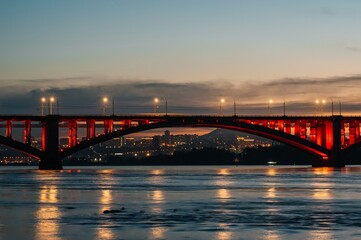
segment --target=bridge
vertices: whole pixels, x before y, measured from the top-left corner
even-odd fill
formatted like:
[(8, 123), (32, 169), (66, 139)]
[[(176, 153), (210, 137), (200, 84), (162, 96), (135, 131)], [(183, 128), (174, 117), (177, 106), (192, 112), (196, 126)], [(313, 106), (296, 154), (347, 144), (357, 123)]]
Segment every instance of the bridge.
[[(48, 170), (62, 169), (62, 159), (86, 148), (114, 138), (138, 132), (159, 128), (182, 127), (196, 127), (219, 128), (234, 130), (256, 135), (287, 144), (316, 156), (312, 166), (345, 167), (345, 156), (361, 147), (360, 125), (361, 117), (335, 115), (329, 116), (209, 116), (175, 115), (113, 115), (109, 116), (54, 115), (41, 116), (25, 115), (0, 115), (0, 130), (3, 129), (0, 139), (0, 144), (23, 152), (39, 160), (39, 169)], [(36, 129), (41, 135), (41, 148), (33, 145), (31, 140)], [(67, 132), (68, 141), (66, 146), (59, 146), (59, 136), (62, 130)], [(13, 128), (22, 128), (22, 141), (13, 139)], [(85, 135), (82, 141), (79, 140), (78, 133), (81, 128), (85, 130)]]

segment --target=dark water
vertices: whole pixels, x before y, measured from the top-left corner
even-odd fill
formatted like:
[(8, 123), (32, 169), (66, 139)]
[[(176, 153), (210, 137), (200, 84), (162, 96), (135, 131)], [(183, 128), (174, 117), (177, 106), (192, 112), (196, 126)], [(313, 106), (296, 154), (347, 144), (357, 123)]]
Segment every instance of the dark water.
[(220, 240), (237, 239), (361, 239), (361, 167), (350, 167), (339, 170), (330, 168), (254, 167), (206, 167), (202, 166), (182, 167), (146, 167), (80, 168), (61, 171), (40, 171), (30, 168), (21, 168), (5, 167), (0, 168), (0, 239), (216, 239)]

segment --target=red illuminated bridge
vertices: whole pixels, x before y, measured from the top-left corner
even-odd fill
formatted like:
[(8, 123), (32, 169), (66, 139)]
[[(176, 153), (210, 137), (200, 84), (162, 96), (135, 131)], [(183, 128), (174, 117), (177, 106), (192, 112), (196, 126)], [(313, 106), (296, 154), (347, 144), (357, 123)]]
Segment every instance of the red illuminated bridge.
[[(175, 127), (201, 127), (222, 128), (249, 133), (287, 144), (317, 156), (317, 160), (313, 161), (313, 166), (324, 166), (343, 167), (345, 163), (345, 156), (351, 152), (361, 147), (360, 129), (361, 117), (335, 116), (320, 117), (308, 116), (220, 116), (160, 115), (106, 116), (71, 116), (55, 115), (39, 116), (19, 115), (7, 116), (1, 115), (0, 120), (0, 126), (3, 131), (0, 137), (0, 144), (10, 147), (39, 159), (39, 169), (62, 169), (62, 159), (88, 147), (120, 136), (152, 129)], [(59, 131), (68, 131), (68, 145), (64, 147), (59, 147)], [(41, 135), (41, 149), (32, 146), (31, 139), (36, 132)], [(17, 128), (23, 129), (23, 137), (21, 141), (15, 140), (13, 132)], [(85, 140), (79, 141), (78, 134), (82, 129), (85, 134)]]

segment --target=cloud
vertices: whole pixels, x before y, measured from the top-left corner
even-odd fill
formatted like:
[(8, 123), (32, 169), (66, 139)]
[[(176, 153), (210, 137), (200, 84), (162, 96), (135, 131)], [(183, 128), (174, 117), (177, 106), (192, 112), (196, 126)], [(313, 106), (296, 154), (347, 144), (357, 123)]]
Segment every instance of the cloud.
[[(0, 97), (0, 114), (40, 114), (40, 100), (41, 96), (56, 96), (59, 100), (59, 109), (62, 114), (101, 114), (102, 110), (101, 98), (108, 95), (114, 99), (116, 114), (151, 113), (154, 109), (153, 98), (157, 97), (161, 99), (157, 111), (165, 112), (165, 98), (168, 103), (168, 111), (172, 113), (211, 114), (218, 114), (220, 107), (220, 98), (226, 98), (226, 103), (222, 104), (223, 114), (233, 114), (233, 101), (236, 102), (238, 114), (267, 114), (269, 106), (273, 114), (283, 114), (283, 102), (286, 103), (287, 114), (313, 114), (316, 110), (314, 104), (315, 99), (325, 99), (328, 103), (332, 101), (336, 102), (341, 101), (345, 110), (351, 113), (358, 111), (358, 107), (361, 103), (359, 95), (361, 86), (361, 74), (352, 76), (339, 76), (328, 78), (287, 78), (270, 81), (248, 82), (237, 82), (221, 79), (205, 82), (199, 82), (169, 83), (157, 80), (117, 79), (112, 79), (100, 76), (94, 77), (79, 77), (60, 79), (41, 79), (21, 80), (1, 83), (2, 89), (7, 88)], [(270, 98), (274, 100), (272, 106), (267, 105)], [(330, 112), (330, 103), (323, 107)], [(108, 114), (111, 109), (108, 105)]]
[(361, 53), (361, 48), (359, 47), (351, 47), (349, 46), (344, 48), (348, 51), (350, 51), (360, 53)]

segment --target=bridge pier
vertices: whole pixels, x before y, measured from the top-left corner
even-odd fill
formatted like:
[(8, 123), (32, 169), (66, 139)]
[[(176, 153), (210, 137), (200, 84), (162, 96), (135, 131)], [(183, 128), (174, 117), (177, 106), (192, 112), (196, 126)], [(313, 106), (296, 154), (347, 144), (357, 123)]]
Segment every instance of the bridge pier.
[(39, 166), (39, 170), (62, 170), (62, 162), (60, 158), (58, 153), (59, 143), (59, 121), (60, 117), (57, 115), (47, 115), (42, 122), (42, 141), (43, 153), (40, 159)]
[(312, 167), (345, 167), (345, 158), (344, 160), (342, 153), (341, 155), (341, 151), (339, 151), (337, 152), (331, 153), (328, 157), (328, 159), (324, 159), (321, 157), (314, 159), (312, 163)]
[(328, 154), (328, 159), (318, 158), (320, 159), (314, 160), (314, 161), (312, 165), (314, 167), (345, 167), (345, 161), (341, 148), (342, 144), (341, 133), (342, 129), (341, 128), (342, 116), (333, 116), (332, 119), (332, 147), (331, 152), (332, 153)]

